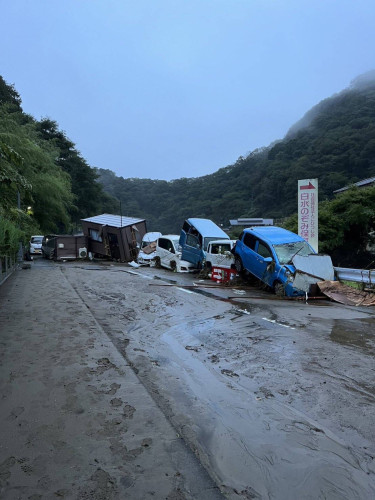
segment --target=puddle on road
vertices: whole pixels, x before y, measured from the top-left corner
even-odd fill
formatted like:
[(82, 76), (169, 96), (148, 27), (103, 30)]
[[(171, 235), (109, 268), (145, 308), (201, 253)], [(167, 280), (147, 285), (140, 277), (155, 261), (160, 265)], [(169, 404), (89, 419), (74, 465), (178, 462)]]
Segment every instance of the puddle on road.
[(340, 344), (346, 346), (358, 347), (366, 351), (372, 355), (375, 353), (375, 320), (370, 318), (363, 320), (334, 320), (332, 329), (330, 334), (330, 338), (332, 341)]
[[(254, 390), (246, 390), (233, 379), (228, 383), (228, 374), (225, 369), (220, 372), (204, 363), (185, 346), (200, 345), (204, 333), (212, 324), (212, 319), (201, 322), (194, 321), (174, 326), (165, 331), (161, 338), (165, 345), (164, 354), (178, 374), (178, 384), (170, 384), (168, 388), (176, 406), (175, 413), (188, 416), (193, 420), (200, 449), (223, 484), (231, 487), (240, 485), (244, 492), (249, 487), (254, 488), (252, 498), (302, 498), (307, 489), (315, 499), (320, 495), (331, 498), (339, 498), (338, 493), (344, 491), (350, 492), (348, 498), (365, 498), (373, 493), (373, 486), (366, 473), (366, 464), (349, 448), (326, 429), (320, 427), (292, 407), (286, 406), (273, 398), (257, 398)], [(189, 426), (184, 420), (184, 427), (188, 432)], [(298, 467), (298, 479), (294, 471)], [(295, 494), (290, 496), (291, 489)]]

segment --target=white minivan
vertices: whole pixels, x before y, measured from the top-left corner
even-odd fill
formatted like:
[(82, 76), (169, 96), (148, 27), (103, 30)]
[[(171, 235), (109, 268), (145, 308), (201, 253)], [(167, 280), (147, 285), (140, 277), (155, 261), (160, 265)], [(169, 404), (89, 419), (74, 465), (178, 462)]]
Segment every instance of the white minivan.
[(237, 240), (226, 240), (218, 240), (210, 241), (207, 248), (206, 257), (204, 264), (204, 267), (209, 270), (213, 267), (218, 267), (222, 268), (227, 269), (235, 268), (234, 263), (234, 256), (231, 252)]
[(194, 265), (192, 263), (185, 261), (181, 259), (181, 248), (179, 244), (179, 235), (164, 235), (158, 238), (156, 248), (155, 265), (158, 267), (162, 267), (170, 269), (176, 272), (188, 272), (194, 269)]
[(29, 249), (30, 255), (42, 254), (42, 245), (43, 235), (32, 235), (29, 244)]

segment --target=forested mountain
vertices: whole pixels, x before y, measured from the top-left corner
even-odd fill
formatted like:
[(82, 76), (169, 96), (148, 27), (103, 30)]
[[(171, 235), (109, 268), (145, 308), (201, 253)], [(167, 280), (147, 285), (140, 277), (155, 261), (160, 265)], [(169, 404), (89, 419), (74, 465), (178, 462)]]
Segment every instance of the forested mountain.
[[(354, 267), (353, 252), (362, 252), (363, 258), (357, 258), (357, 263), (370, 263), (366, 250), (367, 233), (375, 227), (374, 188), (363, 193), (348, 192), (340, 201), (331, 201), (334, 190), (367, 177), (375, 176), (375, 71), (355, 79), (349, 88), (319, 103), (291, 128), (284, 139), (239, 159), (233, 164), (220, 169), (213, 174), (197, 178), (183, 178), (171, 181), (118, 177), (111, 170), (91, 168), (72, 142), (53, 120), (47, 118), (39, 121), (24, 113), (21, 106), (21, 98), (13, 86), (8, 84), (0, 76), (0, 256), (16, 250), (21, 237), (25, 240), (31, 233), (68, 232), (78, 229), (81, 218), (105, 212), (120, 213), (120, 201), (122, 208), (122, 215), (146, 218), (149, 230), (158, 230), (164, 233), (179, 232), (184, 219), (188, 217), (205, 217), (227, 226), (230, 218), (245, 217), (267, 217), (282, 219), (296, 213), (297, 179), (318, 177), (320, 200), (326, 200), (320, 207), (320, 232), (321, 248), (345, 260), (349, 254)], [(295, 218), (285, 223), (295, 229)], [(21, 209), (17, 209), (17, 193), (20, 194)]]
[[(23, 112), (21, 105), (21, 98), (13, 86), (8, 84), (0, 76), (0, 255), (10, 255), (18, 246), (20, 239), (25, 241), (31, 234), (42, 234), (48, 232), (69, 232), (78, 226), (80, 218), (106, 211), (117, 211), (118, 202), (113, 200), (96, 181), (97, 175), (75, 148), (74, 143), (69, 140), (53, 121), (47, 119), (38, 121)], [(18, 193), (20, 204), (18, 209)]]
[(106, 191), (121, 200), (123, 214), (146, 217), (150, 229), (165, 232), (178, 232), (184, 219), (188, 217), (207, 217), (227, 227), (230, 218), (245, 217), (259, 217), (284, 218), (296, 211), (297, 180), (305, 178), (319, 178), (320, 200), (332, 198), (334, 190), (367, 177), (375, 176), (375, 71), (354, 80), (349, 88), (321, 102), (306, 114), (297, 124), (292, 127), (284, 139), (266, 148), (252, 152), (249, 156), (240, 158), (232, 165), (222, 168), (213, 174), (197, 178), (185, 178), (169, 181), (131, 178), (125, 179), (108, 170), (98, 169), (99, 179)]

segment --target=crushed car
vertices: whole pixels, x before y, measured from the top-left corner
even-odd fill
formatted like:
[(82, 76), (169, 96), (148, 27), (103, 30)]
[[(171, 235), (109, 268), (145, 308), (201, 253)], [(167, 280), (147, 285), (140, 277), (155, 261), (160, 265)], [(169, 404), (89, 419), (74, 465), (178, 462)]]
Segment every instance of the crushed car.
[(191, 272), (194, 268), (193, 264), (182, 259), (182, 255), (181, 248), (179, 244), (179, 235), (162, 235), (157, 241), (154, 262), (155, 266), (170, 269), (176, 272)]
[(137, 258), (137, 263), (140, 265), (149, 265), (156, 256), (156, 247), (158, 238), (163, 235), (159, 232), (149, 232), (144, 235), (141, 243), (139, 252)]
[(266, 227), (252, 227), (244, 230), (237, 241), (233, 250), (235, 261), (235, 266), (238, 273), (243, 274), (247, 272), (256, 277), (269, 287), (278, 295), (284, 295), (290, 297), (307, 295), (315, 284), (320, 281), (334, 280), (334, 270), (331, 259), (328, 255), (318, 255), (302, 237), (286, 229), (275, 226)]

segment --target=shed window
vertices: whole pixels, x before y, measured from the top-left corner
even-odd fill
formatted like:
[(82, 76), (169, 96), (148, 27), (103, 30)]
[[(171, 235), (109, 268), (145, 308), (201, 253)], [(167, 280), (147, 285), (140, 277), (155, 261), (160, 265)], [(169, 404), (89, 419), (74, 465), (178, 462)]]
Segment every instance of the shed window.
[(90, 227), (89, 232), (90, 238), (96, 241), (101, 242), (102, 242), (102, 238), (99, 234), (99, 231), (91, 228)]

